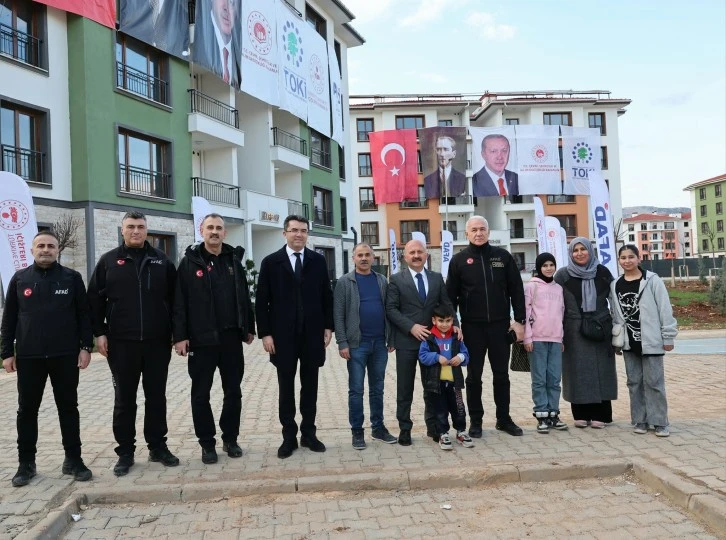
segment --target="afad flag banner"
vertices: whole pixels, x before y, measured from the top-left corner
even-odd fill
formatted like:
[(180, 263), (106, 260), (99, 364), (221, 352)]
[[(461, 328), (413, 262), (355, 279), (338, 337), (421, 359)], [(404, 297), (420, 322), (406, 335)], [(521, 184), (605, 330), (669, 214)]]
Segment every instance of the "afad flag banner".
[(242, 82), (241, 89), (245, 92), (271, 105), (279, 105), (278, 79), (279, 75), (278, 47), (276, 17), (277, 0), (245, 0), (242, 4), (242, 30), (240, 66)]
[(194, 225), (195, 242), (202, 242), (203, 238), (201, 232), (201, 228), (204, 217), (212, 213), (212, 209), (210, 204), (206, 198), (198, 196), (192, 196), (192, 209)]
[(445, 281), (448, 274), (449, 266), (451, 259), (453, 255), (453, 235), (451, 231), (447, 230), (442, 230), (442, 242), (441, 246), (442, 250), (442, 258), (441, 273)]
[(281, 1), (277, 3), (277, 14), (279, 70), (278, 74), (280, 98), (280, 108), (289, 112), (302, 120), (307, 121), (308, 113), (307, 76), (309, 57), (307, 38), (309, 25), (289, 9), (286, 2)]
[(94, 21), (104, 26), (111, 28), (115, 28), (116, 22), (116, 0), (35, 0), (35, 1), (57, 9), (76, 14)]
[(559, 194), (562, 190), (558, 143), (559, 139), (559, 126), (543, 125), (523, 125), (515, 127), (517, 154), (519, 169), (519, 195), (532, 194)]
[(434, 127), (422, 129), (418, 131), (420, 141), (421, 159), (424, 176), (424, 185), (426, 198), (457, 197), (464, 194), (467, 186), (466, 173), (466, 127)]
[(405, 200), (413, 200), (418, 198), (417, 136), (415, 128), (374, 132), (369, 133), (374, 191), (375, 200), (380, 204), (391, 203), (399, 203)]
[(491, 128), (469, 128), (472, 141), (472, 166), (473, 172), (472, 183), (473, 195), (478, 197), (495, 196), (514, 196), (519, 195), (517, 148), (515, 138), (514, 126), (505, 125)]
[(328, 71), (328, 53), (326, 41), (310, 24), (304, 24), (305, 46), (305, 57), (307, 77), (307, 91), (308, 107), (307, 111), (308, 117), (307, 122), (309, 126), (327, 137), (331, 136), (331, 114), (330, 89)]
[[(189, 29), (188, 2), (176, 0), (119, 0), (119, 30), (169, 54), (185, 59), (189, 58)], [(212, 32), (211, 38), (215, 40), (213, 27), (211, 23), (211, 7), (210, 0), (197, 0), (197, 17), (195, 46), (199, 48), (193, 61), (207, 65), (207, 49), (212, 53), (209, 43), (209, 32)], [(87, 3), (99, 4), (102, 0), (93, 0)], [(115, 28), (115, 16), (110, 27)], [(142, 84), (140, 78), (138, 84)]]
[(599, 129), (567, 126), (560, 126), (562, 135), (562, 147), (564, 180), (562, 193), (568, 195), (590, 195), (590, 185), (589, 179), (590, 173), (601, 170), (601, 149), (600, 144), (601, 138)]
[(548, 216), (545, 218), (546, 240), (546, 251), (550, 253), (555, 257), (557, 268), (561, 268), (567, 266), (568, 255), (566, 249), (563, 249), (563, 245), (561, 239), (561, 225), (558, 219), (552, 216)]
[(538, 242), (538, 252), (542, 253), (547, 251), (547, 240), (545, 218), (545, 214), (543, 204), (540, 198), (535, 196), (533, 199), (534, 207), (536, 231)]
[(332, 133), (331, 138), (344, 148), (345, 144), (345, 126), (344, 121), (342, 77), (338, 64), (336, 54), (332, 46), (328, 44), (328, 59), (330, 83), (330, 91), (332, 111)]
[(614, 226), (610, 204), (610, 200), (608, 188), (600, 171), (591, 171), (589, 175), (591, 196), (590, 201), (598, 255), (600, 263), (608, 268), (613, 276), (618, 276), (615, 249)]
[(30, 266), (33, 262), (31, 251), (33, 237), (38, 232), (34, 206), (29, 187), (21, 177), (8, 172), (0, 172), (0, 273), (3, 285), (3, 289), (7, 292), (10, 280), (14, 273), (19, 270)]
[(389, 239), (390, 261), (390, 274), (392, 275), (398, 273), (400, 266), (398, 258), (398, 254), (397, 247), (395, 231), (391, 228), (389, 231)]

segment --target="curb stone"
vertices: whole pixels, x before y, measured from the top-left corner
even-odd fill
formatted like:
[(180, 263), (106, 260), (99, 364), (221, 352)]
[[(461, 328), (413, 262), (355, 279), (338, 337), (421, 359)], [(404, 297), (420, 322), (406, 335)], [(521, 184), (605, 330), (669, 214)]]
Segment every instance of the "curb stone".
[(80, 513), (80, 505), (83, 504), (84, 495), (73, 496), (62, 505), (59, 509), (49, 512), (43, 519), (30, 529), (17, 536), (15, 540), (51, 540), (59, 538), (72, 521), (72, 514), (76, 514)]

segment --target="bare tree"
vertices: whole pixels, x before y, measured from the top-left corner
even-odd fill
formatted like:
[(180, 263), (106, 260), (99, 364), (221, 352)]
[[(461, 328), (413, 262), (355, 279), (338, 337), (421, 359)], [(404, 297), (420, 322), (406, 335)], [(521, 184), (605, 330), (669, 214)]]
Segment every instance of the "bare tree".
[(58, 260), (60, 262), (63, 251), (67, 248), (73, 249), (77, 247), (78, 243), (78, 229), (82, 226), (83, 222), (80, 218), (75, 217), (70, 214), (62, 214), (51, 224), (51, 229), (58, 238), (59, 248), (59, 255)]
[(712, 254), (712, 258), (713, 268), (716, 269), (715, 244), (716, 230), (712, 227), (710, 222), (706, 222), (704, 230), (702, 231), (705, 235), (709, 241), (711, 249)]

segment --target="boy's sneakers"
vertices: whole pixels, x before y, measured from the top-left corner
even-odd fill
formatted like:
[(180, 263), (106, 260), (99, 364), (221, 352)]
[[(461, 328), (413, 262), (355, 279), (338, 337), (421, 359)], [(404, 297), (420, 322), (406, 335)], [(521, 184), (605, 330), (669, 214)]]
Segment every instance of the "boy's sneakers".
[(655, 435), (658, 437), (667, 437), (670, 435), (669, 430), (667, 426), (655, 426)]
[(439, 440), (439, 445), (442, 450), (453, 450), (453, 447), (451, 439), (448, 433), (445, 433), (440, 435)]
[(359, 450), (364, 450), (366, 447), (366, 443), (364, 438), (364, 434), (363, 430), (355, 430), (352, 434), (352, 445), (354, 449)]
[(458, 431), (456, 438), (457, 442), (466, 448), (470, 448), (474, 446), (474, 444), (468, 433), (465, 431)]
[(538, 433), (547, 434), (549, 433), (549, 429), (550, 425), (549, 420), (549, 412), (544, 412), (538, 411), (533, 413), (533, 415), (537, 421), (537, 425), (536, 429)]
[(648, 429), (648, 424), (646, 423), (636, 423), (636, 424), (633, 429), (633, 432), (637, 434), (646, 434)]
[(568, 428), (567, 424), (560, 419), (558, 414), (551, 411), (549, 421), (550, 427), (551, 427), (557, 430), (567, 430)]

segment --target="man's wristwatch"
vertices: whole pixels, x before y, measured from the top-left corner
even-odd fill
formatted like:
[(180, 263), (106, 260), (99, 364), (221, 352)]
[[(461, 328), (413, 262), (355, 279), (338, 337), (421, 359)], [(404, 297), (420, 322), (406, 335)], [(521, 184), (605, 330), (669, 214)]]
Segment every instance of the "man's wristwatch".
[(92, 347), (88, 346), (81, 346), (81, 348), (80, 349), (85, 351), (89, 353), (93, 352), (92, 351)]

